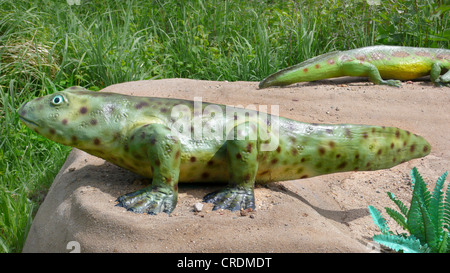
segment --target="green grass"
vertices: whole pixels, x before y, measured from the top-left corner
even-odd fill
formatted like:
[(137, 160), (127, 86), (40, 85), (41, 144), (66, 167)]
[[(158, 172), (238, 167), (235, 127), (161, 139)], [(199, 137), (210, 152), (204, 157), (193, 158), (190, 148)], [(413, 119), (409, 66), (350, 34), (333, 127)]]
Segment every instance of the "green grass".
[(98, 90), (112, 84), (135, 80), (179, 77), (196, 79), (237, 81), (241, 80), (258, 81), (273, 72), (319, 54), (338, 49), (342, 50), (377, 44), (388, 44), (448, 48), (450, 33), (448, 14), (450, 6), (443, 1), (381, 1), (379, 5), (368, 4), (378, 1), (309, 0), (289, 1), (248, 1), (226, 0), (194, 1), (81, 0), (81, 5), (68, 5), (66, 1), (54, 0), (29, 1), (19, 0), (0, 0), (0, 252), (20, 252), (33, 217), (45, 193), (68, 153), (69, 149), (38, 136), (21, 125), (15, 111), (26, 100), (74, 85), (80, 85), (92, 90)]

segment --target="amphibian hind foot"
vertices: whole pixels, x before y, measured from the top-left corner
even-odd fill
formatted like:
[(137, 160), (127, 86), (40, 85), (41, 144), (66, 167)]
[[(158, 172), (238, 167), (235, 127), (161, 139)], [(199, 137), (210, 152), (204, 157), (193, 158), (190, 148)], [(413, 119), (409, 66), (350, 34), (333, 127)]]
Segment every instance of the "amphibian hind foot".
[(254, 192), (253, 188), (247, 189), (240, 187), (230, 187), (208, 194), (204, 197), (203, 201), (208, 203), (212, 203), (215, 205), (213, 210), (222, 209), (227, 209), (233, 211), (244, 209), (255, 209), (255, 203)]
[(170, 214), (176, 206), (177, 200), (177, 194), (167, 189), (154, 187), (151, 186), (144, 189), (131, 193), (121, 196), (116, 200), (118, 203), (116, 206), (124, 207), (129, 211), (140, 213), (156, 214), (162, 212)]

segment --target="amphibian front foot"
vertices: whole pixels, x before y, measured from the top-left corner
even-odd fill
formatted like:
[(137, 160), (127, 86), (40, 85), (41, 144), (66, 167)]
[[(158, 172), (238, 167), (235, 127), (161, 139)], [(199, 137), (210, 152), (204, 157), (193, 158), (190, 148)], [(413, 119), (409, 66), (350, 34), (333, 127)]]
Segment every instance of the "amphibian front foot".
[(125, 208), (129, 211), (140, 213), (156, 214), (162, 212), (170, 214), (174, 209), (176, 205), (177, 201), (177, 194), (167, 188), (155, 187), (150, 186), (144, 189), (131, 193), (120, 196), (117, 200), (118, 202), (117, 206), (120, 206)]

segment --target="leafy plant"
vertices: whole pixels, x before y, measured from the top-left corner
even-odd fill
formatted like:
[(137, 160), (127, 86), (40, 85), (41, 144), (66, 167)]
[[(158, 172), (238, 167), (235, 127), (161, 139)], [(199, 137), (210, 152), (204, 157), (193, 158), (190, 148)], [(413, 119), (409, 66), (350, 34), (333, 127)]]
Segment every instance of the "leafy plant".
[(372, 206), (368, 207), (375, 224), (380, 228), (382, 234), (373, 236), (373, 240), (396, 251), (401, 251), (407, 253), (421, 253), (425, 252), (446, 253), (450, 253), (450, 245), (448, 244), (450, 225), (450, 187), (447, 187), (444, 200), (444, 194), (443, 187), (448, 171), (438, 178), (436, 185), (432, 193), (427, 190), (427, 186), (423, 179), (415, 167), (411, 171), (411, 180), (413, 187), (413, 193), (410, 208), (409, 208), (399, 200), (390, 192), (387, 193), (390, 199), (396, 204), (400, 211), (397, 211), (390, 208), (385, 208), (388, 215), (392, 218), (404, 229), (410, 233), (409, 237), (407, 233), (395, 234), (389, 230), (386, 221), (378, 210)]
[(170, 78), (184, 78), (227, 81), (257, 81), (274, 72), (312, 57), (335, 50), (344, 50), (378, 44), (391, 44), (409, 46), (450, 48), (450, 6), (447, 1), (377, 0), (346, 1), (342, 0), (272, 0), (246, 1), (230, 0), (190, 1), (162, 0), (144, 1), (140, 0), (80, 1), (47, 0), (43, 1), (0, 0), (0, 252), (20, 252), (32, 218), (40, 204), (34, 197), (47, 188), (64, 162), (69, 149), (38, 136), (20, 124), (16, 111), (23, 103), (33, 98), (75, 85), (83, 86), (91, 90), (98, 90), (112, 84), (128, 81)]

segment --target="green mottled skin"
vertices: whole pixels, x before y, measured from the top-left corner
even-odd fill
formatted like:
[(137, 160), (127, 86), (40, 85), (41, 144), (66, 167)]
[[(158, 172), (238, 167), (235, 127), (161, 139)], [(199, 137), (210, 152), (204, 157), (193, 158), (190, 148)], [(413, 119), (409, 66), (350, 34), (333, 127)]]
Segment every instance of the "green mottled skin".
[[(172, 130), (174, 119), (171, 113), (174, 106), (185, 106), (186, 112), (194, 116), (194, 102), (185, 100), (128, 96), (111, 93), (86, 91), (79, 87), (72, 88), (33, 100), (23, 105), (18, 112), (22, 121), (31, 129), (54, 141), (78, 148), (143, 176), (153, 178), (152, 185), (137, 192), (118, 197), (119, 204), (132, 211), (155, 214), (162, 211), (169, 213), (174, 209), (177, 201), (178, 182), (229, 182), (226, 189), (207, 195), (204, 201), (215, 203), (215, 207), (233, 210), (254, 208), (253, 185), (259, 183), (306, 178), (320, 175), (345, 171), (385, 169), (409, 160), (427, 155), (431, 149), (429, 143), (421, 137), (397, 128), (360, 125), (333, 125), (304, 123), (279, 117), (279, 135), (269, 130), (271, 137), (279, 142), (270, 150), (260, 148), (271, 141), (258, 134), (258, 138), (247, 137), (268, 123), (257, 112), (236, 108), (236, 114), (213, 117), (211, 107), (219, 107), (225, 114), (225, 106), (206, 103), (201, 104), (203, 123), (213, 120), (230, 123), (229, 131), (224, 130), (224, 135), (236, 134), (244, 138), (232, 137), (206, 136), (197, 140)], [(268, 119), (275, 122), (275, 116)], [(249, 115), (245, 121), (245, 112)]]
[(368, 77), (370, 81), (376, 84), (382, 84), (399, 87), (401, 86), (400, 80), (410, 80), (425, 76), (430, 76), (431, 81), (438, 86), (446, 85), (449, 86), (450, 82), (450, 50), (446, 49), (406, 47), (392, 46), (373, 46), (344, 51), (337, 51), (318, 56), (296, 65), (277, 72), (269, 76), (259, 83), (259, 88), (266, 88), (272, 86), (283, 86), (298, 82), (314, 81), (324, 79), (346, 76)]

